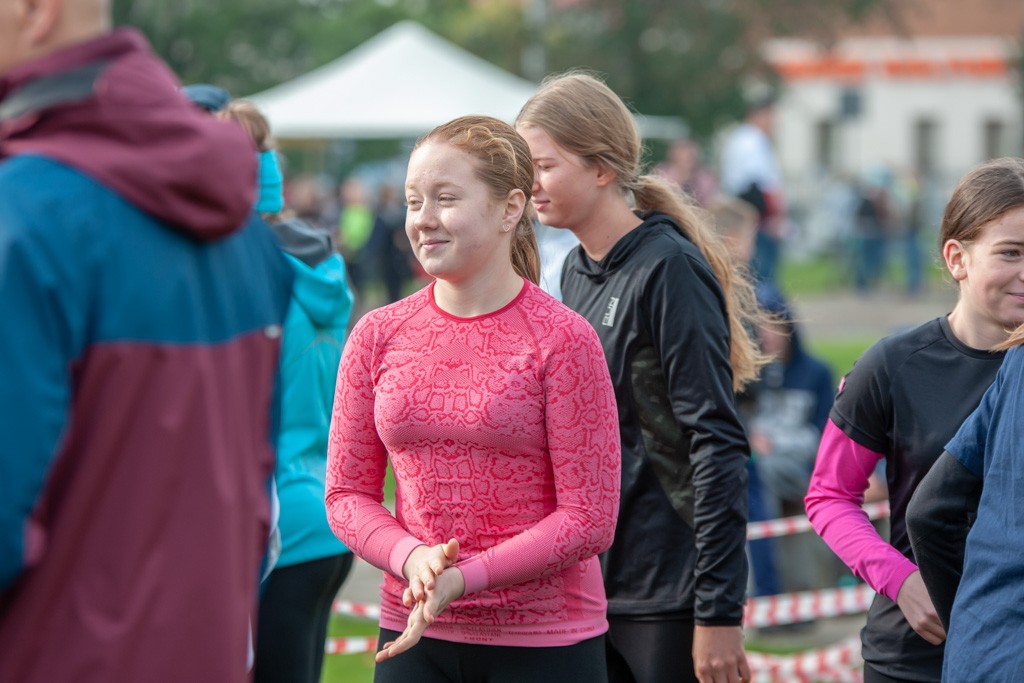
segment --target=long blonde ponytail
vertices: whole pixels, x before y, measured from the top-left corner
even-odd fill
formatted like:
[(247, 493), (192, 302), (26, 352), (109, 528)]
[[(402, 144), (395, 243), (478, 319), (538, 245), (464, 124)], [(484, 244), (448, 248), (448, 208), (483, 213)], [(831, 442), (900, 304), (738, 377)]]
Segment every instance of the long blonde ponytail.
[(768, 362), (753, 334), (757, 327), (769, 318), (757, 304), (755, 289), (751, 281), (730, 256), (722, 240), (712, 228), (707, 213), (690, 203), (664, 180), (653, 175), (643, 175), (628, 185), (632, 191), (636, 207), (641, 212), (660, 211), (673, 219), (683, 235), (698, 247), (722, 288), (726, 302), (730, 335), (730, 360), (733, 372), (734, 391), (738, 391), (758, 377), (760, 369)]

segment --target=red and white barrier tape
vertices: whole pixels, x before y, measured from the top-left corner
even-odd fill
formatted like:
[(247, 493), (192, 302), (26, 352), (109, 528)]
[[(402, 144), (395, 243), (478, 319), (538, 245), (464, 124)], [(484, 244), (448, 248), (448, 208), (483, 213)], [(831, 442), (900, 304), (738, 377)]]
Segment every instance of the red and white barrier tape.
[[(806, 622), (824, 618), (862, 613), (867, 611), (875, 594), (871, 587), (861, 584), (855, 586), (761, 597), (748, 600), (744, 614), (744, 625), (749, 628), (756, 628)], [(333, 605), (333, 611), (337, 614), (375, 620), (380, 620), (380, 607), (373, 605), (356, 603), (346, 600), (337, 600)]]
[(863, 613), (867, 611), (875, 595), (874, 591), (868, 586), (861, 584), (855, 586), (840, 588), (801, 592), (749, 599), (744, 612), (744, 626), (756, 628), (806, 622), (824, 618)]
[(336, 600), (333, 604), (332, 611), (337, 614), (348, 616), (358, 617), (376, 620), (380, 619), (380, 607), (376, 605), (357, 603), (347, 600)]
[(816, 681), (834, 681), (838, 683), (859, 683), (862, 679), (859, 667), (862, 663), (859, 637), (854, 636), (829, 647), (783, 656), (779, 656), (753, 652), (747, 653), (747, 659), (753, 673), (753, 682), (758, 683), (782, 683)]
[[(866, 612), (875, 594), (866, 584), (852, 587), (812, 591), (755, 598), (748, 601), (744, 616), (744, 627), (755, 628), (804, 622), (818, 619)], [(756, 681), (762, 683), (805, 683), (809, 681), (827, 681), (837, 683), (860, 683), (860, 672), (852, 668), (859, 664), (859, 639), (855, 637), (834, 646), (783, 657), (750, 652), (748, 658)], [(349, 654), (375, 652), (378, 640), (373, 637), (328, 638), (325, 648), (326, 654)], [(334, 603), (333, 610), (339, 614), (375, 619), (379, 619), (379, 607), (340, 600)]]
[[(799, 515), (776, 519), (749, 523), (747, 529), (747, 541), (794, 534), (812, 530), (810, 522), (806, 516)], [(880, 502), (866, 505), (863, 508), (870, 519), (874, 520), (889, 517), (889, 506), (887, 502)]]
[[(837, 683), (861, 683), (861, 674), (857, 668), (861, 663), (859, 638), (853, 637), (831, 647), (784, 656), (771, 655), (754, 652), (747, 653), (748, 662), (754, 675), (752, 683), (804, 683), (808, 681), (827, 681)], [(377, 637), (346, 637), (342, 638), (328, 638), (325, 644), (325, 653), (330, 655), (373, 653), (377, 650)]]
[[(744, 626), (751, 628), (791, 624), (838, 616), (862, 613), (867, 611), (876, 593), (865, 584), (852, 587), (829, 589), (769, 596), (748, 600), (744, 613)], [(768, 661), (770, 671), (780, 670), (780, 677), (754, 679), (776, 683), (809, 680), (803, 672), (791, 668), (804, 666), (803, 662), (813, 660), (828, 664), (845, 645), (846, 641), (839, 645), (786, 658), (753, 654), (752, 668), (762, 673)], [(752, 540), (793, 534), (811, 530), (810, 522), (804, 515), (749, 523), (747, 538)], [(377, 638), (328, 638), (326, 645), (327, 654), (348, 654), (375, 651)], [(375, 620), (380, 619), (380, 609), (377, 605), (358, 603), (347, 600), (336, 600), (331, 609), (337, 614)], [(817, 679), (843, 683), (860, 680), (858, 671), (850, 672), (846, 666), (813, 672)], [(885, 518), (890, 514), (887, 501), (864, 506), (865, 511), (871, 520)], [(859, 639), (856, 656), (859, 661)], [(789, 663), (779, 669), (784, 661)], [(760, 662), (755, 667), (753, 661)]]
[(344, 637), (342, 638), (327, 638), (325, 645), (325, 653), (330, 655), (372, 653), (376, 651), (378, 641), (377, 637)]

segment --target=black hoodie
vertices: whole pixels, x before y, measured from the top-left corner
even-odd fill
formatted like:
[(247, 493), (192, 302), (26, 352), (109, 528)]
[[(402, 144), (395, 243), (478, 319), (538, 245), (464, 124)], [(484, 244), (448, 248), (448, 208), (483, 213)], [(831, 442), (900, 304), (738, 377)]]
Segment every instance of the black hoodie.
[(745, 551), (748, 442), (735, 410), (729, 354), (730, 339), (725, 299), (717, 279), (697, 247), (679, 233), (669, 216), (652, 212), (643, 224), (622, 238), (600, 262), (595, 262), (579, 247), (568, 256), (561, 278), (564, 302), (592, 322), (601, 340), (617, 395), (622, 446), (622, 495), (615, 542), (602, 558), (610, 615), (692, 616), (700, 625), (740, 625), (747, 578)]

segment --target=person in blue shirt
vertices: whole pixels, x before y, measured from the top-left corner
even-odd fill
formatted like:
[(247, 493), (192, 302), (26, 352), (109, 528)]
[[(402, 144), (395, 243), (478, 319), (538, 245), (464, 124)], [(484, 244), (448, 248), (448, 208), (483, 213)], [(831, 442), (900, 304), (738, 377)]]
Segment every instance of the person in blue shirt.
[[(997, 683), (1023, 680), (1024, 665), (1017, 648), (1020, 633), (1024, 630), (1024, 611), (1021, 600), (1024, 589), (1024, 564), (1019, 553), (1024, 542), (1024, 472), (1020, 460), (1024, 429), (1024, 324), (999, 349), (1010, 348), (995, 380), (972, 415), (965, 422), (915, 492), (907, 511), (907, 526), (924, 583), (947, 632), (942, 678), (944, 683), (978, 681)], [(1024, 243), (1013, 248), (1018, 262), (1024, 264)], [(1024, 267), (1017, 283), (1024, 292)], [(1018, 220), (1024, 221), (1024, 208), (1017, 210)]]

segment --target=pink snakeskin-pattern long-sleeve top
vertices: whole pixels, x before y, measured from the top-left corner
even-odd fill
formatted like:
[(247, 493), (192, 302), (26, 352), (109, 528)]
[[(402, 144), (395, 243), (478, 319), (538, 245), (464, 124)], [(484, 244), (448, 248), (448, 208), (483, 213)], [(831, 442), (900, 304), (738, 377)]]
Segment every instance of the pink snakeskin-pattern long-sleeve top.
[[(459, 539), (461, 551), (456, 565), (464, 574), (466, 591), (427, 630), (424, 636), (460, 642), (524, 646), (558, 646), (576, 643), (607, 631), (605, 594), (597, 554), (611, 545), (618, 508), (621, 464), (617, 411), (609, 373), (598, 338), (587, 321), (525, 280), (521, 294), (499, 311), (469, 319), (444, 313), (434, 302), (432, 285), (401, 301), (369, 313), (355, 327), (346, 346), (339, 371), (330, 437), (326, 498), (330, 525), (341, 540), (362, 558), (383, 570), (381, 627), (404, 631), (409, 610), (402, 603), (404, 561), (415, 547)], [(394, 515), (382, 505), (385, 470), (389, 460), (397, 483)]]

